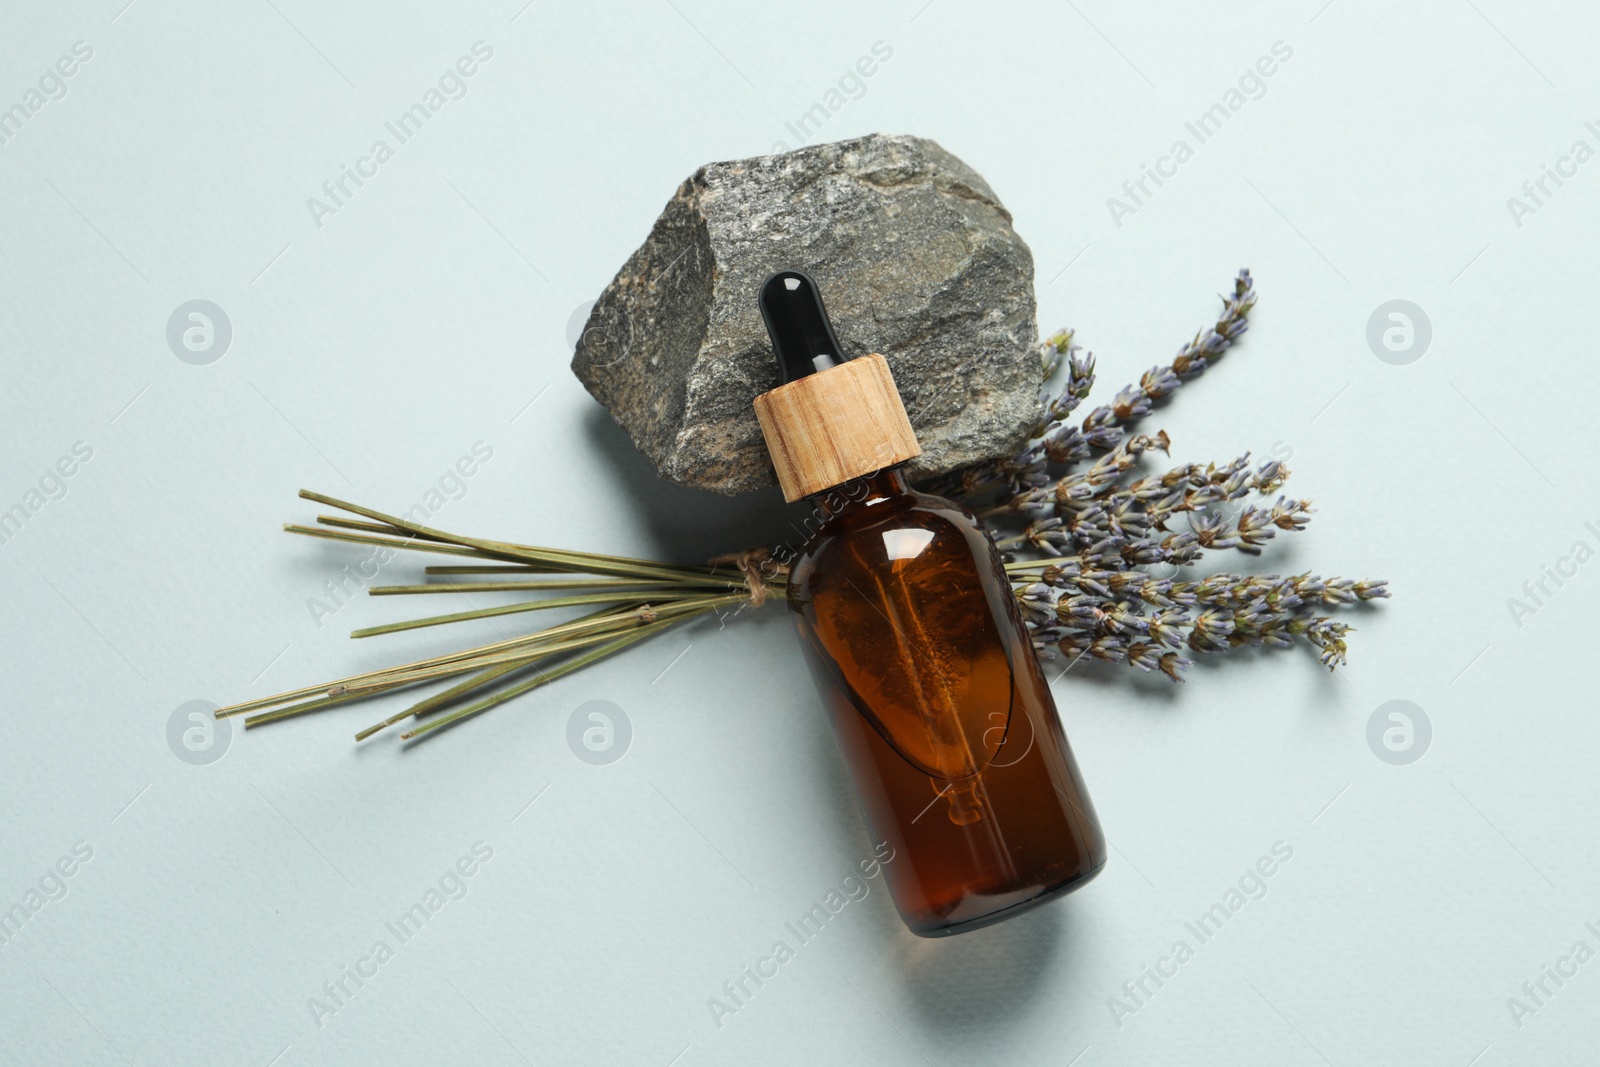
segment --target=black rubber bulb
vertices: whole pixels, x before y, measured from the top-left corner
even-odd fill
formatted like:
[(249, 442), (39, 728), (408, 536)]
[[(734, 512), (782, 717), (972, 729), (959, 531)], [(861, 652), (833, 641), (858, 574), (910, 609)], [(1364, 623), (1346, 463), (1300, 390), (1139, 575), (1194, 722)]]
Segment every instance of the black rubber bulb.
[(761, 287), (758, 302), (765, 324), (774, 346), (782, 382), (787, 383), (838, 365), (845, 360), (816, 284), (810, 276), (798, 270), (784, 270), (773, 274)]

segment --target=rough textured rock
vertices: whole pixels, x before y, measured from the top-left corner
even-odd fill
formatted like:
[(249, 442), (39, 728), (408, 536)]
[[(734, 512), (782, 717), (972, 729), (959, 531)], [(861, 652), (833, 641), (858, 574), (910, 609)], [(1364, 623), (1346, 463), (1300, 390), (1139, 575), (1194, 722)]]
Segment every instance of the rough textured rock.
[(677, 483), (735, 495), (775, 481), (751, 404), (754, 396), (777, 385), (777, 371), (755, 298), (760, 284), (776, 269), (801, 268), (817, 278), (847, 356), (879, 351), (887, 357), (924, 452), (911, 468), (917, 478), (1016, 450), (1037, 416), (1042, 367), (1032, 347), (1037, 337), (1031, 251), (1011, 227), (1011, 216), (977, 173), (932, 141), (908, 136), (873, 135), (777, 155), (703, 166), (679, 187), (641, 246), (602, 293), (575, 348), (572, 369), (665, 477)]

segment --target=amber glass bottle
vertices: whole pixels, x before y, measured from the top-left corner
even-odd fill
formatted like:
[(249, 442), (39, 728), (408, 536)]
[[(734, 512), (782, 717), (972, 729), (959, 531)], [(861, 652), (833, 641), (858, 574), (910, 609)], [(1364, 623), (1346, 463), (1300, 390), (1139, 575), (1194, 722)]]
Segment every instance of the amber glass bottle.
[(913, 933), (944, 936), (996, 922), (1083, 885), (1105, 862), (1105, 843), (995, 547), (974, 515), (952, 501), (911, 490), (900, 465), (919, 451), (882, 356), (844, 360), (813, 282), (800, 272), (785, 270), (766, 282), (759, 299), (786, 384), (757, 398), (757, 411), (787, 499), (811, 498), (817, 523), (809, 540), (789, 557), (788, 599), (813, 676), (826, 702), (873, 833), (893, 846), (896, 859), (883, 868), (898, 910)]

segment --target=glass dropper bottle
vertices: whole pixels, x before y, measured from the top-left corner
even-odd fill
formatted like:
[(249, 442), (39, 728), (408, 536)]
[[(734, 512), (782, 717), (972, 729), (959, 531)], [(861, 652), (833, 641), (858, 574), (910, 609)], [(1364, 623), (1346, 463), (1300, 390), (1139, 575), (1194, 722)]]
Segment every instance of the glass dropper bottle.
[(810, 500), (818, 522), (805, 545), (778, 555), (790, 568), (787, 597), (811, 672), (822, 695), (872, 831), (895, 850), (884, 870), (896, 907), (913, 933), (938, 937), (988, 925), (1075, 889), (1090, 880), (1106, 862), (1105, 842), (996, 548), (976, 516), (952, 501), (911, 489), (903, 465), (921, 452), (883, 355), (845, 357), (814, 281), (803, 272), (786, 269), (765, 282), (757, 300), (775, 349), (782, 385), (756, 398), (755, 408), (787, 501)]

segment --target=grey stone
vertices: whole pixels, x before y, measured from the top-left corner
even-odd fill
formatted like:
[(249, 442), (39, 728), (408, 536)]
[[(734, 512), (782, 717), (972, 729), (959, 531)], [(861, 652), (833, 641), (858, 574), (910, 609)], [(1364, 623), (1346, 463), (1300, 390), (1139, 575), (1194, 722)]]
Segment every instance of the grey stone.
[(775, 483), (752, 405), (753, 397), (777, 385), (777, 369), (755, 298), (762, 281), (781, 268), (803, 269), (817, 279), (847, 357), (881, 351), (889, 363), (924, 452), (911, 466), (912, 477), (926, 477), (1017, 450), (1038, 416), (1042, 367), (1033, 347), (1037, 337), (1031, 251), (1013, 229), (1011, 216), (979, 174), (930, 139), (873, 135), (771, 156), (704, 165), (679, 187), (645, 241), (601, 294), (575, 347), (572, 369), (668, 481), (732, 495)]

